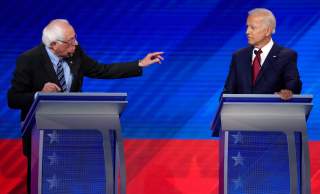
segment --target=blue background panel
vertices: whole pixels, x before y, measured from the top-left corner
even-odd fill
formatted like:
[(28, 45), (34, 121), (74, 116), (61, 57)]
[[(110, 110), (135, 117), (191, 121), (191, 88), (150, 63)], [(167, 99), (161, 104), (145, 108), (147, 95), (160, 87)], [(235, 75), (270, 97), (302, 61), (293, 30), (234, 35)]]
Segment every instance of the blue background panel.
[(42, 193), (52, 194), (56, 193), (65, 194), (75, 193), (80, 194), (105, 194), (107, 181), (106, 178), (106, 173), (102, 134), (98, 131), (94, 130), (44, 130), (44, 141), (42, 176)]
[(228, 193), (233, 194), (244, 194), (248, 193), (252, 194), (269, 193), (267, 194), (290, 193), (290, 180), (288, 150), (286, 133), (278, 132), (264, 132), (232, 131), (229, 132), (228, 153)]

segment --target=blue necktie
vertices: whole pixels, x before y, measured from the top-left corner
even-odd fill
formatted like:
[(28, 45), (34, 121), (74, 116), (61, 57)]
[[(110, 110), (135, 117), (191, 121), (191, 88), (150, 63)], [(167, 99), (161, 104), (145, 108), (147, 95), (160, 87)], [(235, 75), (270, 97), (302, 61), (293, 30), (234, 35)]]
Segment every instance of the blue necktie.
[(59, 60), (58, 64), (57, 65), (57, 75), (61, 88), (62, 92), (66, 92), (67, 90), (66, 83), (65, 79), (63, 65), (62, 67), (63, 60)]

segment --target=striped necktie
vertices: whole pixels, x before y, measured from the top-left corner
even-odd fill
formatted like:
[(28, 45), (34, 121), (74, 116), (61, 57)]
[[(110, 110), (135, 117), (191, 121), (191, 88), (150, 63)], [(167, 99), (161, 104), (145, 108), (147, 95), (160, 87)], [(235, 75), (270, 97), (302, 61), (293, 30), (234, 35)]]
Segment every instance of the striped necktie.
[(61, 87), (61, 91), (64, 92), (68, 91), (67, 90), (66, 82), (65, 79), (63, 65), (62, 67), (63, 60), (59, 60), (58, 64), (57, 65), (57, 76)]

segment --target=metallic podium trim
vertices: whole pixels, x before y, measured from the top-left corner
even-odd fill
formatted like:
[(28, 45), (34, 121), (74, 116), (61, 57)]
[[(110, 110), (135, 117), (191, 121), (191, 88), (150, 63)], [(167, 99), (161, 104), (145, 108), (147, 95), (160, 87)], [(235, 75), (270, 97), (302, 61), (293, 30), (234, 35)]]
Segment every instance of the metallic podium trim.
[[(116, 160), (116, 167), (119, 163), (120, 165), (119, 169), (120, 171), (120, 193), (122, 194), (126, 194), (126, 171), (125, 167), (126, 167), (125, 163), (124, 148), (123, 140), (121, 130), (121, 128), (120, 127), (117, 131), (116, 129), (116, 137), (117, 141), (116, 145), (117, 151), (116, 155), (118, 155), (118, 157), (115, 157), (119, 159), (119, 161)], [(117, 184), (116, 187), (116, 194), (118, 193), (117, 188)], [(118, 180), (116, 176), (115, 180)], [(118, 169), (117, 167), (116, 170)], [(117, 176), (117, 173), (116, 174)]]
[(229, 160), (228, 155), (228, 151), (229, 147), (228, 149), (229, 139), (229, 131), (224, 131), (224, 139), (225, 137), (224, 142), (225, 140), (224, 145), (224, 194), (228, 194), (228, 158)]
[(38, 165), (39, 163), (38, 172), (38, 183), (41, 183), (39, 184), (38, 185), (38, 193), (41, 194), (42, 192), (42, 168), (43, 164), (42, 166), (43, 159), (42, 161), (43, 149), (43, 138), (44, 132), (43, 130), (39, 130), (40, 135), (39, 136), (39, 156), (38, 161), (39, 159)]
[(301, 134), (302, 153), (301, 154), (302, 159), (301, 166), (302, 164), (301, 171), (301, 178), (302, 186), (301, 191), (302, 189), (302, 194), (309, 194), (311, 193), (310, 172), (310, 157), (309, 148), (308, 139), (306, 131), (302, 131)]
[(286, 134), (287, 138), (288, 150), (289, 168), (290, 178), (290, 194), (297, 194), (298, 190), (298, 184), (297, 163), (297, 158), (296, 152), (295, 137), (294, 132), (287, 132)]

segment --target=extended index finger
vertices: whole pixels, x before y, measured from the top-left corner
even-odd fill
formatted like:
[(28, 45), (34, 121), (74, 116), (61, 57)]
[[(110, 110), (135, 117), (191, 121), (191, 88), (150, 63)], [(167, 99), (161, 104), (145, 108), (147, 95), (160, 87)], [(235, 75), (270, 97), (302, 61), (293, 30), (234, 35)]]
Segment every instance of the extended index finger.
[(161, 55), (165, 53), (163, 52), (154, 52), (149, 54), (153, 55), (151, 56), (157, 55)]

